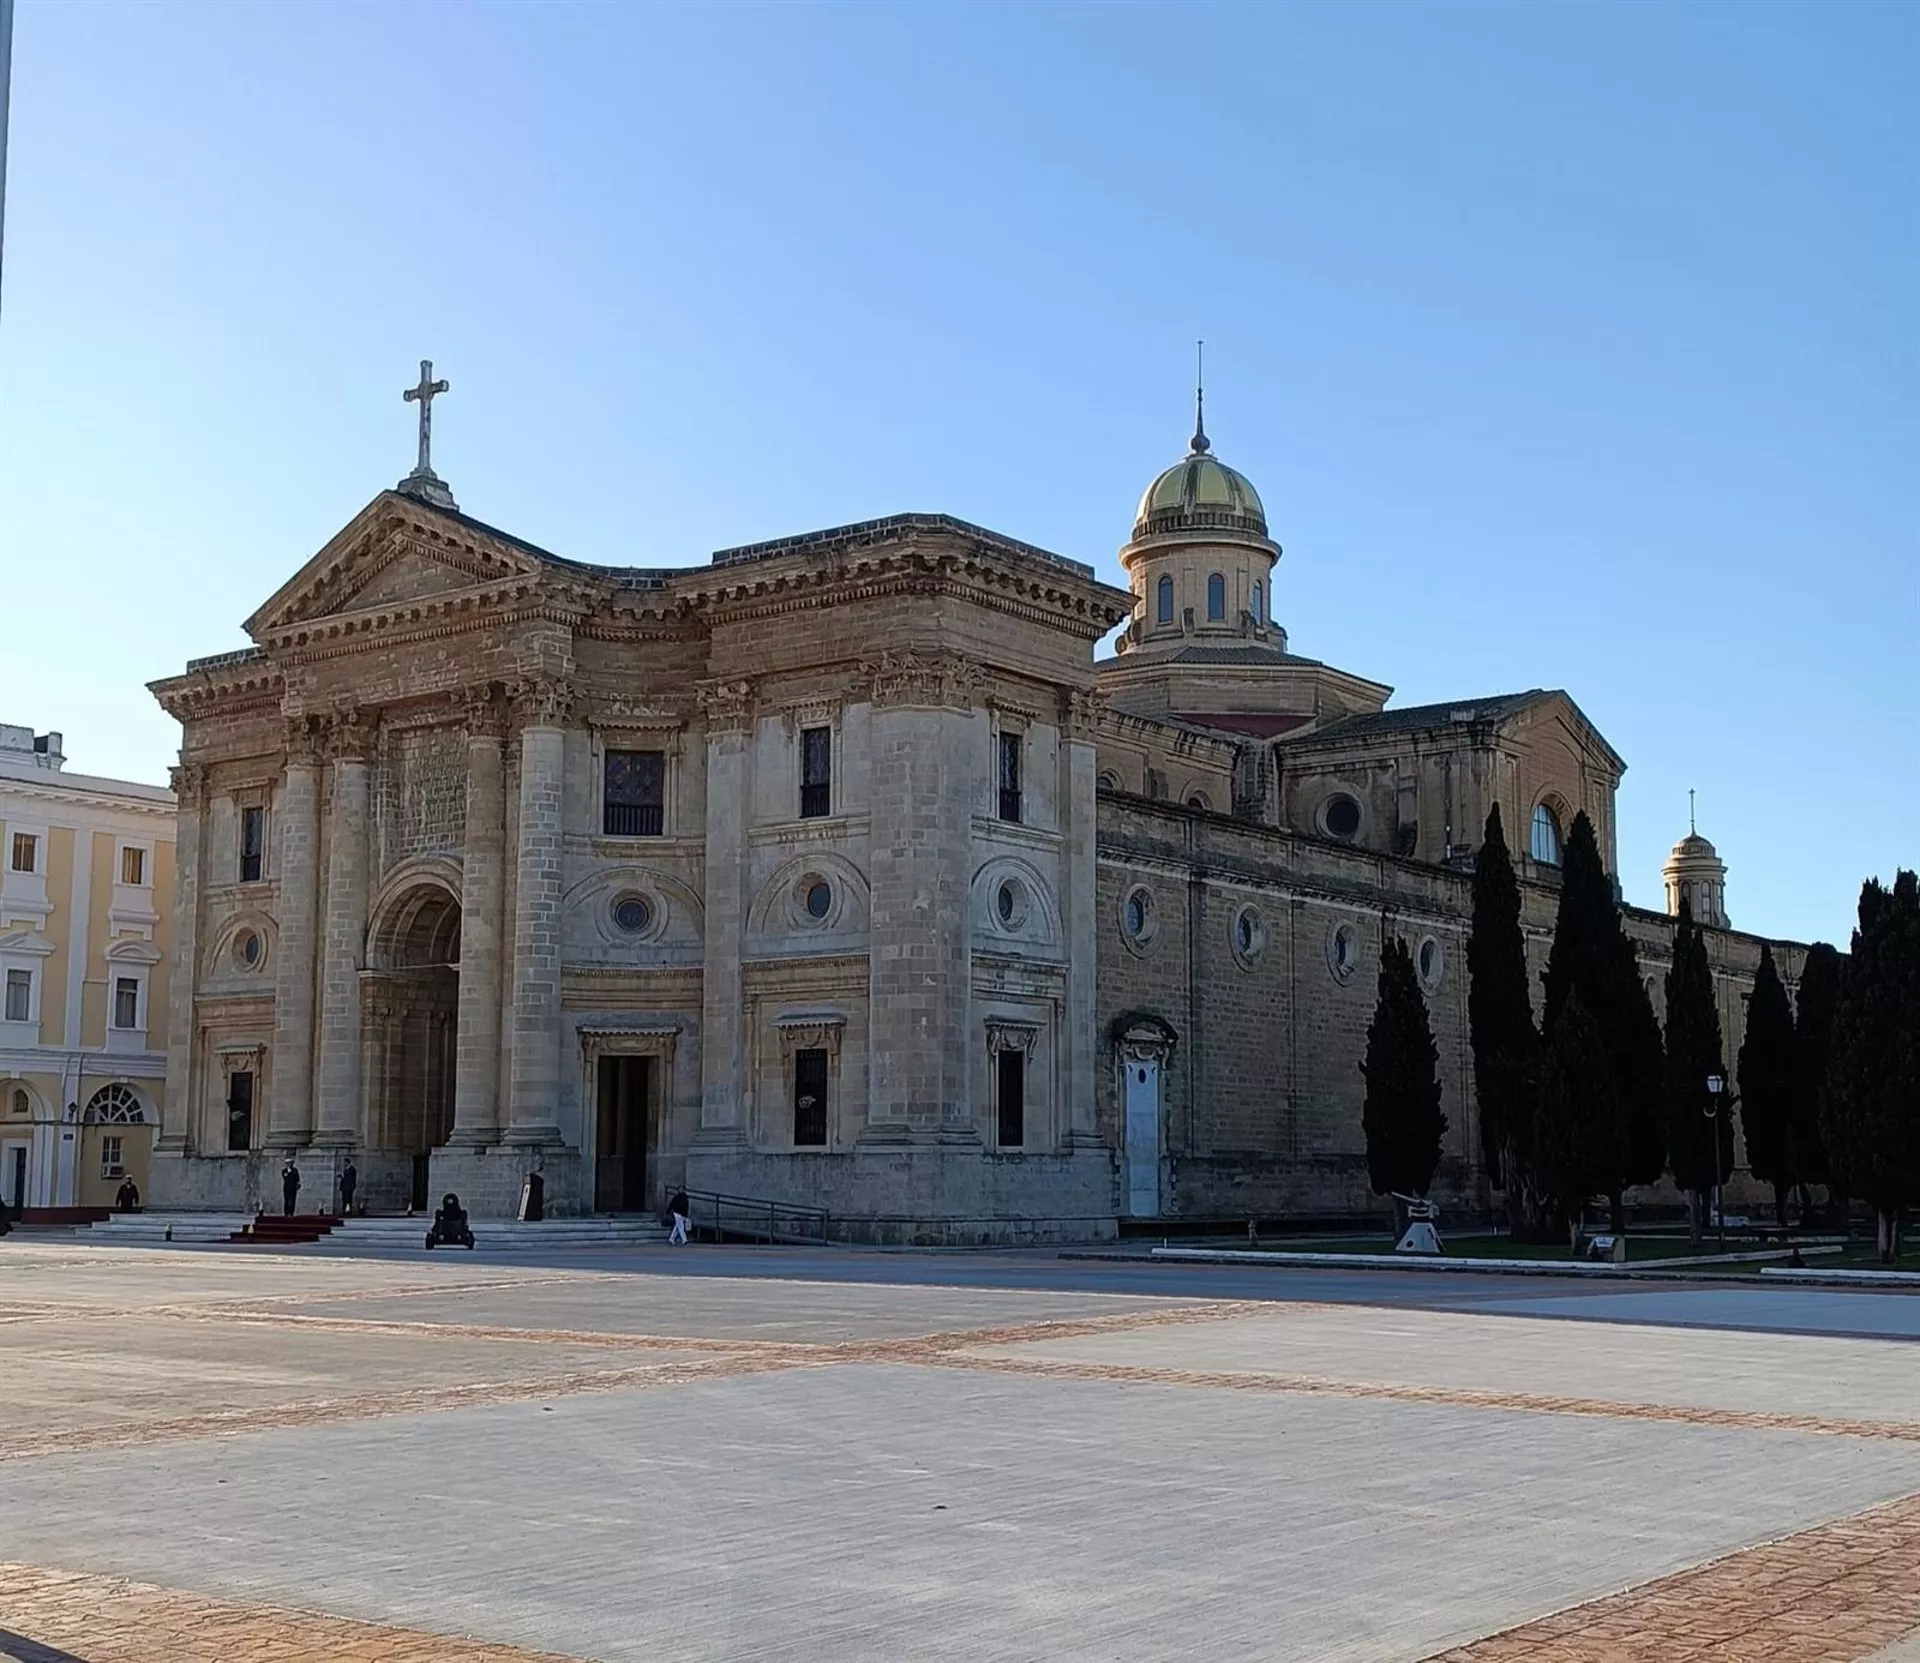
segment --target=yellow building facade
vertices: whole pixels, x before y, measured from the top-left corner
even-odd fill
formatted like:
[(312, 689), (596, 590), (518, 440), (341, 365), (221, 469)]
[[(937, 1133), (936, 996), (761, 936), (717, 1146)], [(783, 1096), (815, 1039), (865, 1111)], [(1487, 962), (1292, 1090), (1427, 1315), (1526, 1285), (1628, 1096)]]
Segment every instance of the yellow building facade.
[(11, 1208), (110, 1207), (127, 1177), (146, 1195), (148, 1156), (163, 1102), (174, 881), (175, 797), (163, 788), (66, 772), (60, 734), (0, 724), (0, 1198)]

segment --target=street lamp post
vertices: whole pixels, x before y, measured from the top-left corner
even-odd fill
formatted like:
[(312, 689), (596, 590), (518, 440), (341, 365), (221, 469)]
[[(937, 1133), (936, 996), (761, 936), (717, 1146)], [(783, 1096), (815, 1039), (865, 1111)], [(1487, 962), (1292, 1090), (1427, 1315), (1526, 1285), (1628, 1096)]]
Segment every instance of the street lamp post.
[(1724, 1211), (1724, 1191), (1721, 1167), (1721, 1151), (1718, 1129), (1720, 1102), (1726, 1080), (1717, 1072), (1707, 1078), (1708, 1106), (1706, 1113), (1711, 1122), (1715, 1163), (1715, 1203), (1718, 1220), (1719, 1245), (1724, 1253), (1726, 1243)]

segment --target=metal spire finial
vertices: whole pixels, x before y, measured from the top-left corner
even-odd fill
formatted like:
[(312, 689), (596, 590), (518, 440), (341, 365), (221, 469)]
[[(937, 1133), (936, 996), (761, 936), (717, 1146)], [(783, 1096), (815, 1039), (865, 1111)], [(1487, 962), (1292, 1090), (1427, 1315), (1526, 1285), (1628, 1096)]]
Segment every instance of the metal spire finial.
[(1693, 788), (1689, 788), (1689, 809), (1690, 835), (1697, 835), (1697, 825), (1695, 813), (1695, 792)]
[(433, 380), (431, 360), (421, 360), (419, 384), (403, 392), (403, 400), (419, 403), (417, 466), (395, 488), (403, 493), (437, 506), (457, 511), (457, 506), (446, 485), (433, 471), (430, 461), (431, 431), (431, 403), (434, 397), (450, 390), (446, 379)]
[(1211, 448), (1204, 430), (1204, 339), (1196, 342), (1197, 352), (1196, 404), (1196, 427), (1191, 443), (1191, 454), (1204, 456)]

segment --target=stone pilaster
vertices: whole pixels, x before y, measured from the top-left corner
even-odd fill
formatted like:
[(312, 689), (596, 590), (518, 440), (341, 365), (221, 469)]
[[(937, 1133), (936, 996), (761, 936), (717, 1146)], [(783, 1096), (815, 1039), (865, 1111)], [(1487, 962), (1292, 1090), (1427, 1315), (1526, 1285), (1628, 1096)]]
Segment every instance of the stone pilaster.
[(560, 1060), (561, 909), (563, 889), (564, 720), (570, 704), (569, 690), (562, 683), (542, 680), (522, 683), (514, 690), (521, 725), (518, 834), (515, 893), (511, 1071), (507, 1142), (532, 1145), (556, 1144), (561, 1140), (557, 1125)]
[(968, 912), (975, 768), (972, 712), (982, 679), (980, 667), (947, 652), (888, 654), (866, 669), (871, 707), (872, 832), (870, 1026), (877, 1039), (871, 1057), (867, 1142), (936, 1140), (954, 1144), (977, 1144), (969, 1079), (971, 948)]
[(286, 765), (274, 823), (271, 827), (272, 863), (277, 882), (274, 1027), (270, 1069), (267, 1144), (275, 1148), (301, 1147), (310, 1142), (313, 1126), (313, 1054), (314, 1044), (319, 752), (317, 723), (300, 717), (288, 723)]
[(1097, 942), (1097, 694), (1074, 690), (1062, 699), (1059, 791), (1064, 839), (1061, 901), (1067, 951), (1067, 986), (1063, 1023), (1064, 1065), (1062, 1073), (1065, 1140), (1071, 1148), (1099, 1145), (1096, 1116)]
[(476, 1147), (494, 1143), (499, 1137), (499, 1079), (505, 835), (504, 760), (501, 713), (492, 701), (477, 701), (468, 714), (468, 764), (462, 869), (461, 934), (453, 1143)]
[(157, 1155), (185, 1155), (192, 1144), (193, 1064), (204, 809), (207, 785), (205, 768), (185, 763), (172, 771), (171, 784), (176, 796), (175, 896), (172, 923), (172, 959), (169, 976), (166, 1082), (160, 1108), (160, 1124), (153, 1151)]
[(323, 915), (320, 1032), (316, 1099), (318, 1126), (315, 1142), (324, 1147), (345, 1148), (362, 1141), (362, 1016), (360, 976), (364, 963), (370, 896), (369, 759), (373, 722), (361, 712), (336, 717), (328, 726), (331, 782), (327, 839), (328, 861)]
[(754, 711), (753, 687), (747, 681), (718, 681), (699, 689), (707, 739), (705, 923), (701, 1045), (702, 1083), (700, 1121), (694, 1144), (706, 1148), (733, 1148), (745, 1142), (742, 1096), (744, 1049), (740, 949), (747, 903), (746, 876), (745, 805), (751, 801), (751, 741)]

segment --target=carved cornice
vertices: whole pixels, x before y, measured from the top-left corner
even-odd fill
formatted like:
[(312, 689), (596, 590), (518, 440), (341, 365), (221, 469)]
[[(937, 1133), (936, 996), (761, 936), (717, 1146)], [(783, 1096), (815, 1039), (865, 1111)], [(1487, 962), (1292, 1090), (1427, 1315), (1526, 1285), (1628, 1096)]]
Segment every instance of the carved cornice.
[(982, 665), (959, 654), (940, 650), (884, 651), (877, 660), (864, 661), (860, 670), (872, 704), (879, 707), (922, 706), (971, 711), (987, 677)]
[(837, 1057), (846, 1023), (844, 1016), (833, 1013), (820, 1013), (781, 1018), (777, 1022), (783, 1059), (789, 1068), (794, 1052), (805, 1049), (824, 1050)]
[(1076, 689), (1063, 694), (1061, 701), (1061, 721), (1066, 737), (1070, 740), (1090, 742), (1095, 741), (1100, 715), (1105, 705), (1098, 692)]
[(503, 688), (499, 683), (489, 683), (485, 688), (469, 693), (460, 701), (460, 715), (469, 739), (502, 740), (508, 731), (512, 714)]
[(356, 708), (334, 712), (325, 718), (325, 748), (329, 759), (335, 763), (367, 762), (376, 743), (379, 717), (378, 711)]
[(1007, 1050), (1018, 1051), (1030, 1057), (1037, 1045), (1039, 1030), (1036, 1024), (998, 1018), (987, 1018), (986, 1027), (989, 1052), (995, 1054)]
[(181, 810), (193, 810), (202, 807), (206, 801), (210, 782), (209, 771), (203, 764), (183, 763), (171, 767), (169, 783)]
[(326, 746), (326, 731), (324, 719), (314, 715), (301, 714), (287, 716), (283, 741), (288, 767), (317, 768), (322, 761)]
[(515, 681), (509, 689), (515, 719), (521, 727), (557, 727), (563, 725), (573, 706), (574, 695), (571, 684), (564, 679), (548, 676), (528, 676)]
[(697, 690), (700, 707), (709, 733), (740, 732), (750, 729), (755, 711), (754, 683), (746, 679), (721, 679), (701, 683)]

